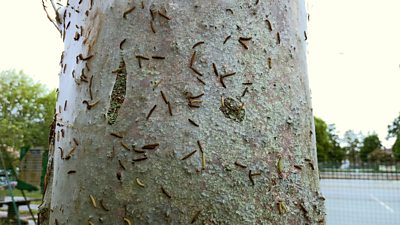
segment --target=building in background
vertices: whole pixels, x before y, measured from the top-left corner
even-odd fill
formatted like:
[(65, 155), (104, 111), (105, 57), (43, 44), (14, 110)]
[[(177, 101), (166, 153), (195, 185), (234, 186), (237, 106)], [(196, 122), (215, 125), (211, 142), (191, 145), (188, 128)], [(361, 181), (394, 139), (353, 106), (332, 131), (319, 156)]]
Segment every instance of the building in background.
[(41, 186), (40, 185), (42, 169), (42, 160), (43, 148), (30, 148), (21, 158), (19, 169), (20, 169), (19, 178), (21, 180), (37, 187)]

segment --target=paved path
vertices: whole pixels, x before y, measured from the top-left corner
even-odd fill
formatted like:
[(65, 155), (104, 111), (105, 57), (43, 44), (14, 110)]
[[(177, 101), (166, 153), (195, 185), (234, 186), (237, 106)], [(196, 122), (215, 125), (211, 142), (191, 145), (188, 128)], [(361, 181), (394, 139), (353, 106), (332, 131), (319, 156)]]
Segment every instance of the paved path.
[[(29, 210), (27, 206), (20, 206), (19, 209), (19, 211), (27, 211)], [(38, 205), (36, 204), (30, 204), (31, 209), (33, 210), (33, 209), (37, 210), (38, 209)], [(11, 197), (7, 196), (6, 196), (4, 200), (7, 201), (11, 201)], [(14, 197), (15, 200), (22, 200), (25, 198), (21, 197)], [(6, 210), (7, 208), (7, 207), (5, 204), (4, 206), (0, 208), (2, 210)]]
[(400, 181), (365, 180), (354, 180), (332, 179), (321, 179), (321, 190), (326, 198), (327, 225), (400, 225)]
[[(3, 218), (7, 217), (7, 207), (5, 204), (4, 206), (0, 208), (1, 210), (5, 210), (4, 211), (0, 211), (0, 217)], [(29, 211), (28, 207), (26, 206), (20, 206), (19, 209), (20, 213), (22, 211)], [(38, 206), (40, 205), (34, 204), (30, 204), (31, 209), (34, 210), (38, 210)], [(5, 199), (5, 201), (11, 200), (11, 197), (6, 196)], [(24, 199), (22, 198), (24, 197), (14, 197), (15, 200), (19, 199), (20, 200)], [(34, 225), (34, 222), (32, 221), (28, 221), (28, 224), (30, 225)], [(31, 218), (29, 215), (27, 218)]]
[[(327, 225), (400, 225), (400, 181), (366, 180), (331, 179), (321, 179), (321, 190), (325, 197), (326, 197)], [(28, 210), (26, 206), (20, 206), (20, 211)], [(31, 209), (37, 209), (39, 205), (31, 205)]]

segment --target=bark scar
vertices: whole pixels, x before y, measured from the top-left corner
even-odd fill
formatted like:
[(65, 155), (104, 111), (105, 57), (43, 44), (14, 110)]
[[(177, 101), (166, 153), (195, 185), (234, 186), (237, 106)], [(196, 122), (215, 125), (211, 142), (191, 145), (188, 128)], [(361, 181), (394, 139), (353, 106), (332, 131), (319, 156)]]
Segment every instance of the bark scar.
[(118, 116), (118, 112), (121, 106), (125, 99), (126, 91), (126, 83), (127, 75), (126, 66), (123, 58), (121, 58), (120, 64), (118, 68), (112, 72), (117, 74), (116, 75), (116, 80), (114, 84), (111, 96), (110, 105), (110, 107), (107, 113), (108, 123), (109, 124), (111, 125), (115, 123)]
[(241, 122), (244, 120), (245, 114), (244, 104), (239, 100), (234, 99), (229, 97), (225, 98), (222, 98), (221, 102), (221, 106), (220, 109), (226, 117), (233, 120), (237, 122)]

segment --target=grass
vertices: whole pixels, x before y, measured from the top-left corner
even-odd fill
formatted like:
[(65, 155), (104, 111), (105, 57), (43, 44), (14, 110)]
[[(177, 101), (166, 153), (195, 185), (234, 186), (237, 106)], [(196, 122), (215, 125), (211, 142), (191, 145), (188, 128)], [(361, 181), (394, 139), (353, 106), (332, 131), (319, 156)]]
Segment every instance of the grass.
[[(7, 219), (3, 218), (1, 218), (0, 221), (0, 225), (17, 225), (17, 222), (15, 221), (8, 221)], [(22, 222), (20, 223), (24, 225), (28, 223), (26, 222), (21, 221)]]
[[(24, 192), (27, 198), (42, 198), (42, 195), (40, 191), (36, 191), (28, 192), (26, 191)], [(13, 189), (12, 192), (13, 196), (23, 196), (21, 191), (17, 189)], [(10, 196), (9, 190), (0, 190), (0, 196)]]
[(4, 218), (0, 219), (0, 225), (12, 225), (16, 224), (18, 223), (14, 222), (13, 223), (9, 221), (6, 219), (2, 219)]

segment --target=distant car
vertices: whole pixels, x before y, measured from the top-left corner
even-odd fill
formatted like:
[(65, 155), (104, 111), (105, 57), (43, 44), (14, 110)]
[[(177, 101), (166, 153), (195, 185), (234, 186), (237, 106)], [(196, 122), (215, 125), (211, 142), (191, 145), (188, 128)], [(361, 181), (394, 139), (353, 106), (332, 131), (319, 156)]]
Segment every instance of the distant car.
[(17, 185), (17, 181), (10, 181), (6, 182), (8, 181), (4, 178), (6, 177), (0, 177), (0, 188), (6, 189), (8, 188), (8, 184), (10, 184), (11, 188), (15, 188)]
[[(11, 188), (14, 189), (17, 185), (17, 181), (11, 181), (10, 184)], [(0, 188), (8, 189), (8, 185), (6, 184), (0, 184)]]
[[(6, 173), (6, 170), (2, 169), (0, 169), (0, 176), (4, 177), (3, 176), (5, 177)], [(11, 171), (9, 170), (7, 170), (7, 175), (10, 176), (11, 176)]]

